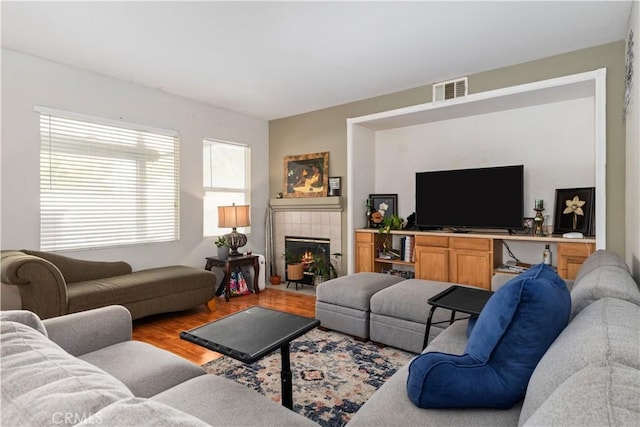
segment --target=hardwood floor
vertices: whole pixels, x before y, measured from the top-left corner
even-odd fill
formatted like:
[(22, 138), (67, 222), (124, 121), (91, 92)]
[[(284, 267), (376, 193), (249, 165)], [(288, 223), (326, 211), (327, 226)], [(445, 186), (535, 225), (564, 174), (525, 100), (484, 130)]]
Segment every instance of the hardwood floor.
[(202, 325), (248, 307), (256, 305), (280, 310), (307, 317), (315, 317), (315, 297), (272, 289), (266, 289), (256, 294), (251, 294), (240, 297), (232, 297), (228, 303), (222, 298), (216, 298), (216, 306), (214, 311), (210, 311), (205, 305), (184, 312), (161, 314), (140, 319), (133, 321), (133, 339), (149, 343), (172, 352), (199, 365), (206, 363), (221, 356), (220, 354), (181, 339), (179, 335), (181, 331), (188, 330)]

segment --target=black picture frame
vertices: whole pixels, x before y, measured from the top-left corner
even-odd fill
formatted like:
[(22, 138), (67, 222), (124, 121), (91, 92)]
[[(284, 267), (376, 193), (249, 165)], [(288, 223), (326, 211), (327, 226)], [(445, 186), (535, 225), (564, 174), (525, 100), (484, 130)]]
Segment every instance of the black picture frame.
[(554, 234), (559, 234), (569, 232), (580, 232), (584, 235), (593, 235), (595, 227), (595, 187), (584, 187), (582, 188), (556, 189), (554, 221)]
[(391, 217), (389, 216), (398, 214), (398, 194), (369, 194), (369, 205), (371, 209), (371, 214), (369, 222), (369, 228), (381, 228), (383, 224), (384, 218)]
[(341, 177), (329, 177), (328, 180), (328, 196), (341, 196)]

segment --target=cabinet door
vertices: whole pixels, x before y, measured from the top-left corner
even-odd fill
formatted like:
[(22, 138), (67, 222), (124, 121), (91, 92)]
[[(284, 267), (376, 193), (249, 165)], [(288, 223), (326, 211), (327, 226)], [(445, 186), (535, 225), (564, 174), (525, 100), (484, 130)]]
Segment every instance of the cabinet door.
[(416, 245), (415, 250), (415, 277), (418, 279), (441, 281), (449, 282), (449, 251), (445, 248), (421, 246)]
[(356, 233), (355, 258), (355, 272), (374, 272), (374, 235), (370, 233)]
[(452, 282), (462, 284), (474, 286), (490, 290), (491, 288), (492, 264), (492, 256), (490, 252), (458, 249), (452, 249), (450, 252), (450, 278)]
[(574, 280), (581, 266), (589, 255), (595, 251), (595, 244), (581, 243), (558, 243), (558, 273), (562, 278)]

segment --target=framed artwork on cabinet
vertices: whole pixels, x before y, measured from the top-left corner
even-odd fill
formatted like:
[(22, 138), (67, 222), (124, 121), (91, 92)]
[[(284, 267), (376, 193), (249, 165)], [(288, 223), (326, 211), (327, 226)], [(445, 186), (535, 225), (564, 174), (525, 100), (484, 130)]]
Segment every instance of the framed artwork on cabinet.
[(556, 189), (554, 224), (554, 233), (580, 232), (584, 235), (593, 235), (595, 228), (595, 187), (585, 187), (587, 188)]
[(369, 204), (371, 211), (369, 228), (378, 228), (382, 227), (384, 219), (393, 215), (397, 215), (398, 209), (398, 194), (369, 194)]

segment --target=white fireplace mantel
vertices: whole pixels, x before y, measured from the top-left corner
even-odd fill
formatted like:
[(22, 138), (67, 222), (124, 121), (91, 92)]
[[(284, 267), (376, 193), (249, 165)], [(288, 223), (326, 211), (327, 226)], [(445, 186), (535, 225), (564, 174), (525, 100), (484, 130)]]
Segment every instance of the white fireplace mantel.
[(335, 211), (339, 212), (343, 211), (343, 198), (339, 196), (332, 197), (320, 197), (298, 198), (282, 198), (270, 199), (270, 206), (275, 211)]

